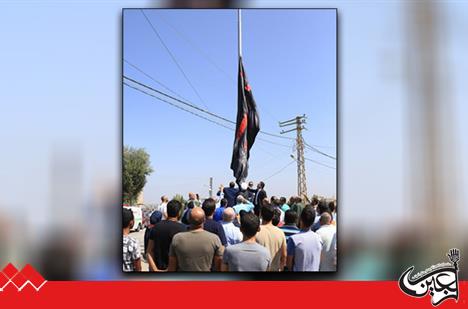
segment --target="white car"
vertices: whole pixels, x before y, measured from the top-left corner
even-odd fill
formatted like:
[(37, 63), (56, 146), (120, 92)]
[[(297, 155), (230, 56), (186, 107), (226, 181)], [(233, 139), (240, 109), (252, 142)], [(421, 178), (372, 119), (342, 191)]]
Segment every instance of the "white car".
[(134, 218), (134, 224), (132, 228), (131, 227), (131, 231), (134, 231), (139, 232), (143, 227), (143, 216), (141, 208), (136, 206), (124, 206), (124, 208), (129, 209), (133, 212)]

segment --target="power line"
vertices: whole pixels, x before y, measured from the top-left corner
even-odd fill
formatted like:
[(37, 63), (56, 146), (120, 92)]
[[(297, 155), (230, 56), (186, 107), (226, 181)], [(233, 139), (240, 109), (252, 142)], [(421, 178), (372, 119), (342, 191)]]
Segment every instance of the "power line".
[[(161, 101), (171, 105), (172, 106), (179, 109), (189, 113), (195, 116), (208, 121), (212, 123), (225, 128), (229, 130), (234, 131), (235, 129), (227, 126), (221, 123), (211, 119), (189, 110), (171, 102), (155, 95), (147, 92), (137, 87), (131, 85), (124, 81), (124, 85), (154, 98)], [(264, 181), (268, 180), (280, 173), (288, 167), (297, 160), (295, 159), (275, 173), (266, 178)], [(307, 158), (304, 159), (315, 163), (332, 169), (337, 169), (325, 164), (318, 161)], [(276, 145), (283, 146), (290, 148), (290, 146), (288, 146), (270, 141), (259, 137), (258, 140), (261, 141)], [(263, 148), (258, 148), (265, 152), (266, 152)], [(127, 79), (134, 81), (132, 79), (128, 78)]]
[(168, 91), (184, 100), (186, 100), (186, 99), (165, 85), (161, 82), (157, 80), (153, 77), (145, 72), (140, 68), (136, 65), (124, 59), (123, 61), (144, 75), (149, 78)]
[(329, 146), (321, 145), (313, 144), (309, 144), (312, 146), (319, 148), (335, 149), (336, 149), (336, 146)]
[(124, 85), (125, 85), (138, 91), (155, 98), (159, 100), (169, 104), (172, 106), (177, 108), (194, 115), (198, 117), (218, 125), (231, 130), (235, 130), (234, 129), (223, 124), (219, 122), (213, 120), (201, 115), (189, 110), (175, 104), (169, 101), (162, 98), (156, 96), (136, 87), (129, 84), (124, 81)]
[(336, 160), (336, 157), (330, 156), (332, 155), (327, 154), (316, 148), (310, 145), (304, 141), (304, 143), (306, 146), (307, 147), (315, 152), (332, 159)]
[(296, 162), (294, 160), (292, 161), (282, 168), (273, 174), (263, 180), (264, 181), (266, 181), (277, 175), (283, 171), (288, 167), (294, 163)]
[(226, 118), (213, 113), (199, 107), (186, 101), (181, 100), (165, 93), (161, 91), (135, 80), (124, 75), (123, 77), (128, 80), (140, 86), (155, 92), (172, 99), (178, 102), (197, 110), (219, 119), (235, 125), (236, 123)]
[[(177, 101), (178, 102), (195, 109), (199, 111), (207, 114), (211, 116), (227, 122), (232, 124), (236, 124), (237, 123), (233, 121), (226, 118), (213, 113), (207, 110), (201, 108), (193, 104), (183, 100), (176, 98), (175, 97), (142, 83), (124, 75), (123, 77), (128, 80), (140, 86), (150, 90)], [(283, 136), (282, 136), (267, 132), (261, 130), (259, 133), (270, 136), (275, 137), (291, 140), (295, 139)], [(283, 144), (275, 143), (284, 147), (291, 147)], [(181, 96), (176, 93), (176, 95)]]
[[(212, 113), (208, 111), (202, 109), (192, 103), (189, 103), (188, 100), (156, 79), (152, 76), (143, 71), (143, 70), (134, 64), (125, 59), (124, 60), (125, 62), (143, 74), (163, 87), (170, 92), (186, 101), (184, 102), (181, 101), (179, 102), (190, 106), (191, 107), (210, 114), (212, 116), (234, 124), (235, 122), (218, 115)], [(295, 140), (292, 138), (260, 130), (259, 133), (270, 136), (290, 140)], [(156, 90), (144, 84), (131, 79), (132, 81), (141, 85), (142, 86), (158, 92), (163, 95), (167, 95), (162, 92)], [(130, 79), (130, 78), (124, 76), (125, 78)]]
[[(237, 83), (232, 76), (231, 76), (223, 69), (201, 48), (191, 39), (181, 31), (177, 29), (177, 28), (167, 21), (167, 20), (163, 15), (159, 15), (160, 19), (162, 20), (171, 28), (182, 38), (188, 42), (191, 47), (195, 50), (210, 63), (218, 70), (224, 74), (231, 82), (235, 84)], [(261, 106), (260, 109), (261, 111), (265, 111), (267, 115), (273, 119), (275, 121), (279, 121), (278, 119), (265, 108), (265, 106)]]
[(263, 131), (260, 131), (260, 133), (274, 137), (286, 139), (291, 140), (295, 140), (295, 139), (290, 137), (284, 136), (279, 135)]
[[(304, 157), (304, 160), (307, 160), (322, 166), (327, 167), (331, 169), (335, 169), (336, 171), (336, 168), (315, 160)], [(291, 154), (291, 158), (294, 158), (292, 159), (299, 163), (300, 162), (302, 162), (298, 160), (292, 155)]]
[(219, 66), (218, 66), (216, 62), (194, 42), (186, 35), (184, 33), (180, 31), (174, 26), (170, 23), (161, 14), (160, 19), (162, 20), (177, 33), (180, 37), (184, 39), (201, 55), (216, 68), (226, 76), (231, 82), (236, 83), (236, 81), (225, 71)]
[(205, 107), (208, 108), (206, 104), (188, 77), (185, 72), (180, 65), (175, 57), (167, 46), (157, 30), (156, 29), (151, 22), (144, 11), (144, 10), (140, 9), (141, 12), (145, 18), (160, 41), (161, 43), (169, 54), (174, 62), (176, 64), (180, 71), (183, 75), (187, 82), (200, 100)]
[(323, 163), (312, 159), (306, 158), (304, 158), (304, 159), (312, 162), (317, 164), (331, 169), (335, 169), (336, 171), (336, 168)]
[[(133, 86), (128, 83), (124, 81), (124, 85), (125, 85), (133, 89), (169, 104), (172, 106), (189, 113), (203, 119), (220, 126), (228, 129), (234, 131), (235, 129), (217, 121), (211, 119), (189, 110), (171, 102), (155, 95), (141, 89), (137, 87)], [(182, 101), (153, 88), (140, 83), (130, 78), (124, 76), (124, 78), (129, 80), (148, 89), (152, 90), (158, 93), (175, 100), (186, 104)], [(284, 147), (291, 148), (291, 146), (286, 145), (267, 140), (263, 138), (259, 137), (257, 139), (261, 141), (275, 145)], [(211, 115), (216, 117), (217, 115), (211, 113), (203, 110), (201, 110)], [(194, 108), (199, 109), (196, 105)], [(187, 103), (188, 105), (192, 107), (191, 105)]]
[[(228, 119), (205, 110), (189, 102), (181, 96), (139, 68), (128, 61), (123, 60), (128, 64), (176, 96), (180, 97), (182, 100), (169, 95), (163, 92), (148, 86), (133, 79), (124, 76), (124, 78), (140, 86), (183, 104), (189, 107), (231, 124), (236, 124), (235, 122)], [(192, 89), (204, 106), (208, 109), (206, 104), (197, 90), (169, 48), (165, 43), (163, 39), (148, 17), (143, 10), (140, 10), (143, 15), (157, 37)], [(172, 106), (230, 130), (236, 130), (231, 127), (219, 122), (182, 107), (169, 101), (131, 85), (124, 81), (124, 85), (148, 95)], [(215, 67), (222, 72), (232, 80), (234, 80), (205, 53), (188, 38), (171, 25), (163, 18), (164, 21), (175, 31), (186, 40)], [(283, 136), (268, 132), (260, 131), (259, 133), (274, 137), (292, 140), (294, 140), (294, 138)], [(307, 147), (320, 154), (336, 160), (336, 158), (323, 152), (308, 144), (304, 142)], [(294, 160), (280, 170), (266, 179), (267, 180), (275, 176), (280, 173), (289, 166), (295, 162)], [(290, 146), (269, 141), (258, 137), (258, 140), (285, 147), (290, 148)], [(329, 168), (335, 169), (335, 168), (314, 160), (306, 158), (302, 158), (304, 159)], [(269, 114), (267, 110), (265, 111)]]
[(271, 144), (279, 146), (290, 149), (291, 147), (292, 149), (292, 146), (279, 143), (268, 140), (265, 139), (261, 137), (257, 137), (258, 140), (265, 141)]

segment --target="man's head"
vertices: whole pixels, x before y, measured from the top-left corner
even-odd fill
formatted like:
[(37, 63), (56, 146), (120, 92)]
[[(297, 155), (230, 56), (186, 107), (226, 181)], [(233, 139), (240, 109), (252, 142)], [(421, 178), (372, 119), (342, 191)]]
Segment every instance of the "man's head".
[(335, 205), (334, 201), (330, 201), (328, 204), (329, 210), (333, 213), (335, 210)]
[(207, 217), (211, 217), (215, 211), (216, 207), (216, 202), (213, 198), (209, 198), (205, 200), (202, 205), (202, 208), (205, 213), (205, 214)]
[(286, 204), (287, 200), (286, 197), (281, 197), (280, 200), (280, 204), (282, 205)]
[(302, 211), (300, 218), (300, 224), (302, 229), (309, 229), (313, 224), (315, 220), (316, 213), (312, 206), (306, 206)]
[(189, 192), (188, 197), (189, 195), (189, 200), (196, 200), (196, 194), (192, 192)]
[(281, 198), (275, 197), (272, 202), (273, 205), (276, 206), (280, 206), (282, 205), (280, 199)]
[(280, 222), (281, 215), (281, 211), (277, 208), (275, 208), (274, 211), (274, 215), (272, 220), (272, 224), (277, 227)]
[(298, 196), (296, 196), (295, 201), (297, 203), (302, 203), (302, 198)]
[(245, 200), (243, 196), (242, 195), (238, 195), (236, 199), (238, 205), (239, 204), (243, 204)]
[(234, 210), (232, 209), (234, 208), (228, 207), (230, 208), (226, 208), (223, 212), (223, 221), (226, 222), (232, 222), (235, 218), (236, 215)]
[(155, 225), (156, 224), (162, 220), (162, 213), (160, 211), (156, 210), (151, 214), (150, 219), (150, 223), (151, 225)]
[(321, 214), (320, 219), (320, 225), (322, 226), (326, 225), (330, 225), (332, 221), (332, 217), (331, 216), (328, 212), (325, 212)]
[(123, 209), (123, 229), (130, 228), (134, 225), (134, 217), (133, 213), (130, 209), (124, 208)]
[(247, 210), (242, 209), (241, 211), (240, 209), (239, 216), (241, 219), (243, 215), (249, 212), (245, 211)]
[(189, 201), (187, 204), (187, 208), (189, 209), (193, 209), (195, 207), (195, 203), (193, 201)]
[(167, 196), (165, 195), (164, 194), (161, 198), (161, 202), (163, 203), (167, 203), (169, 200)]
[(264, 223), (268, 223), (272, 221), (274, 214), (274, 208), (272, 205), (268, 204), (264, 204), (261, 209), (261, 214), (262, 222)]
[(264, 189), (265, 185), (263, 181), (260, 181), (257, 186), (258, 189)]
[(242, 233), (244, 237), (244, 239), (249, 239), (255, 236), (256, 234), (260, 229), (260, 221), (258, 217), (254, 214), (250, 212), (246, 212), (246, 213), (242, 215), (240, 221), (241, 221), (241, 225), (240, 230)]
[(312, 206), (317, 206), (319, 203), (319, 199), (315, 196), (313, 197), (311, 202)]
[[(182, 205), (180, 201), (172, 199), (167, 205), (167, 217), (170, 218), (174, 218), (178, 219), (180, 215), (180, 212), (182, 208)], [(192, 204), (193, 206), (193, 202), (191, 202)]]
[(235, 182), (231, 181), (229, 184), (230, 189), (231, 188), (234, 188), (235, 186)]
[(220, 205), (222, 207), (226, 207), (228, 203), (227, 199), (223, 198), (222, 200), (221, 198)]
[(317, 207), (317, 210), (319, 214), (325, 213), (326, 212), (330, 212), (328, 205), (326, 202), (327, 201), (321, 200), (323, 201), (320, 201)]
[(205, 213), (202, 208), (198, 207), (195, 207), (191, 210), (189, 218), (189, 222), (192, 228), (193, 229), (197, 228), (201, 228), (203, 224), (205, 221)]
[(287, 210), (285, 213), (285, 219), (284, 217), (285, 225), (296, 225), (297, 220), (297, 216), (298, 217), (296, 212), (292, 210)]
[(254, 188), (254, 184), (253, 181), (249, 181), (248, 186), (251, 190), (252, 189)]

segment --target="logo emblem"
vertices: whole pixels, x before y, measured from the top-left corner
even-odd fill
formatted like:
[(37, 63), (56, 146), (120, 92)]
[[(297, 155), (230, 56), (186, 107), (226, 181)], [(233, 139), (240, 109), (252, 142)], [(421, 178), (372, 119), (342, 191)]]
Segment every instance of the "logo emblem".
[(447, 255), (450, 263), (440, 263), (429, 268), (412, 276), (411, 275), (414, 269), (413, 265), (405, 271), (401, 276), (399, 280), (399, 288), (406, 294), (413, 297), (423, 297), (429, 293), (431, 297), (431, 302), (433, 306), (437, 306), (444, 301), (451, 298), (458, 302), (459, 291), (458, 286), (458, 263), (460, 259), (460, 251), (457, 249), (451, 249)]
[(20, 272), (13, 264), (10, 263), (0, 271), (0, 292), (3, 292), (8, 285), (12, 285), (17, 288), (18, 291), (22, 291), (28, 284), (33, 287), (38, 292), (47, 281), (28, 263)]

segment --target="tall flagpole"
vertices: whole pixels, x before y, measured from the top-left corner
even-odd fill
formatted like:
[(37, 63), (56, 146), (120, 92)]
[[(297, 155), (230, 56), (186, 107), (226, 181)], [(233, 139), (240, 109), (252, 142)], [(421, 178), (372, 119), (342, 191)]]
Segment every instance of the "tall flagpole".
[(241, 19), (241, 9), (238, 9), (238, 53), (239, 57), (242, 57), (242, 36)]

